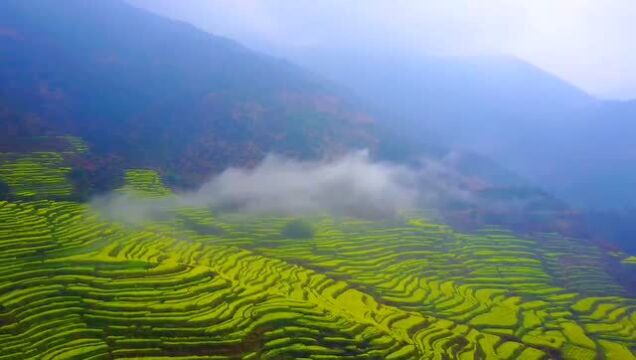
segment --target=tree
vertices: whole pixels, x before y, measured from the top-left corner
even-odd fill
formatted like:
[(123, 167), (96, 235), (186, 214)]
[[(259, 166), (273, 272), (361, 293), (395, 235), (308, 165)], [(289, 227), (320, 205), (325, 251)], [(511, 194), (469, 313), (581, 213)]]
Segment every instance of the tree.
[(314, 237), (314, 231), (311, 225), (307, 222), (300, 219), (296, 219), (288, 222), (284, 227), (281, 232), (281, 234), (283, 237), (295, 239), (309, 239)]

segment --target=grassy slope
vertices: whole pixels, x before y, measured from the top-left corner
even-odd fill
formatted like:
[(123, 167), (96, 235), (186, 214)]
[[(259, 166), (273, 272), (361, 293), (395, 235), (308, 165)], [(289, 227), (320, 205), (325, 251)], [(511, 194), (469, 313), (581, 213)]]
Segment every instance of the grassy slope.
[[(521, 359), (564, 358), (569, 359), (634, 358), (636, 314), (636, 303), (604, 268), (613, 259), (595, 246), (550, 234), (522, 239), (498, 227), (467, 234), (424, 220), (420, 214), (405, 214), (399, 221), (375, 222), (325, 217), (307, 219), (315, 229), (313, 239), (289, 239), (280, 235), (290, 218), (215, 215), (204, 209), (185, 208), (174, 211), (173, 216), (132, 227), (103, 219), (85, 204), (43, 199), (37, 200), (28, 194), (12, 202), (0, 202), (0, 359), (104, 359), (125, 357), (203, 359), (245, 358), (250, 359), (332, 358), (389, 359), (445, 358), (460, 359), (486, 358)], [(145, 197), (171, 196), (154, 172), (145, 170), (128, 171), (122, 191)], [(45, 193), (50, 180), (30, 185)], [(36, 162), (36, 155), (23, 155)]]

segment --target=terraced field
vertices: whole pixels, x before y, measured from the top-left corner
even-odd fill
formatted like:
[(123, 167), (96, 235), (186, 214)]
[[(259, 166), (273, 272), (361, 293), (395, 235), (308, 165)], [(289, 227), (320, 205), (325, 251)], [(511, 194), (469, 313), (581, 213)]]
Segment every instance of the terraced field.
[(15, 196), (21, 198), (40, 198), (44, 197), (61, 198), (71, 195), (72, 188), (67, 179), (71, 169), (63, 165), (64, 160), (61, 154), (53, 152), (41, 152), (22, 156), (15, 154), (0, 154), (0, 179), (7, 183)]
[[(26, 194), (21, 200), (0, 202), (0, 359), (105, 359), (128, 358), (161, 359), (606, 359), (636, 359), (636, 300), (618, 283), (609, 267), (633, 262), (632, 258), (612, 256), (591, 244), (553, 234), (522, 238), (500, 228), (486, 228), (471, 234), (457, 232), (418, 213), (405, 214), (399, 219), (374, 222), (325, 216), (302, 220), (313, 228), (313, 237), (289, 238), (284, 230), (293, 218), (218, 214), (202, 208), (182, 208), (171, 210), (169, 215), (130, 226), (106, 219), (88, 205), (54, 199), (71, 190), (54, 155), (34, 154), (0, 164), (0, 174), (16, 193)], [(156, 173), (149, 170), (130, 170), (120, 193), (146, 198), (171, 197)], [(27, 175), (35, 165), (40, 176)], [(42, 195), (35, 199), (29, 191)]]

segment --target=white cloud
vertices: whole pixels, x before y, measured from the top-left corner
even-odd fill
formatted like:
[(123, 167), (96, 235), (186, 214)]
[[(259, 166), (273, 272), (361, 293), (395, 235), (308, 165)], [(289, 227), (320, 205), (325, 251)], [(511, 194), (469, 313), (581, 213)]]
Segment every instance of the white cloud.
[(334, 161), (299, 161), (271, 154), (254, 168), (229, 168), (200, 187), (197, 191), (181, 193), (171, 197), (156, 199), (139, 198), (129, 194), (117, 193), (94, 199), (92, 203), (96, 209), (108, 216), (124, 222), (137, 222), (167, 215), (177, 207), (209, 207), (222, 211), (261, 214), (313, 215), (322, 214), (342, 215), (369, 218), (393, 216), (401, 211), (415, 208), (420, 194), (416, 189), (416, 179), (419, 175), (409, 168), (396, 164), (371, 161), (367, 151), (353, 152)]

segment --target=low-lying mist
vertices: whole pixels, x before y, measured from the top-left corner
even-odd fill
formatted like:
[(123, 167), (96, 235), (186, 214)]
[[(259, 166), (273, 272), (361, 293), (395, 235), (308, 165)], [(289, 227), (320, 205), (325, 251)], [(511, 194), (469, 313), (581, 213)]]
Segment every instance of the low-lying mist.
[(165, 198), (151, 199), (124, 192), (116, 192), (94, 199), (92, 204), (98, 211), (115, 220), (132, 223), (169, 216), (170, 212), (181, 207), (202, 207), (221, 212), (235, 212), (253, 214), (268, 214), (304, 216), (325, 214), (363, 218), (392, 217), (402, 211), (416, 208), (422, 195), (417, 186), (422, 174), (408, 167), (392, 163), (372, 161), (367, 151), (357, 151), (331, 161), (299, 161), (276, 155), (269, 155), (258, 165), (252, 168), (230, 168), (206, 182), (197, 191), (180, 193)]

